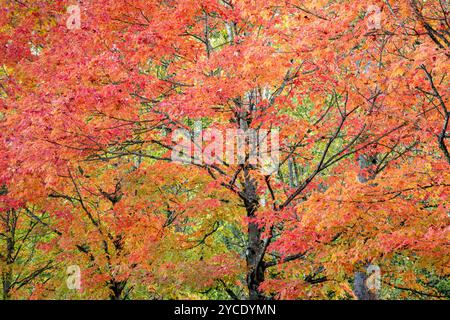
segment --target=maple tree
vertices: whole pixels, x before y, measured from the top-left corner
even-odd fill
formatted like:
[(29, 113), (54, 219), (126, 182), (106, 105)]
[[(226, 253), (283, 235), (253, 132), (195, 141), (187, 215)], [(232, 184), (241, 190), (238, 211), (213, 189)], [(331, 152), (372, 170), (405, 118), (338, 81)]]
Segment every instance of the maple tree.
[[(4, 298), (9, 298), (13, 268), (26, 268), (31, 275), (15, 283), (32, 297), (163, 298), (229, 297), (237, 299), (355, 298), (355, 273), (374, 263), (380, 267), (386, 298), (394, 294), (439, 298), (448, 297), (448, 265), (450, 228), (448, 200), (450, 181), (448, 75), (450, 34), (447, 2), (438, 0), (366, 1), (225, 0), (177, 1), (120, 0), (78, 1), (80, 28), (66, 24), (74, 19), (66, 1), (2, 1), (0, 36), (1, 67), (0, 76), (1, 161), (0, 166), (2, 239), (9, 243), (18, 235), (23, 243), (34, 237), (25, 252), (39, 256), (23, 263), (0, 255)], [(205, 130), (279, 131), (280, 167), (269, 174), (251, 160), (251, 150), (246, 150), (242, 161), (210, 161), (195, 152), (208, 150), (207, 143), (215, 139), (204, 134), (199, 146), (194, 144), (189, 163), (175, 163), (171, 156), (177, 144), (174, 134), (182, 130), (195, 139), (199, 122)], [(64, 289), (64, 264), (82, 265), (82, 290), (74, 293)], [(51, 267), (56, 275), (51, 280), (40, 281)], [(20, 232), (11, 235), (11, 220)]]

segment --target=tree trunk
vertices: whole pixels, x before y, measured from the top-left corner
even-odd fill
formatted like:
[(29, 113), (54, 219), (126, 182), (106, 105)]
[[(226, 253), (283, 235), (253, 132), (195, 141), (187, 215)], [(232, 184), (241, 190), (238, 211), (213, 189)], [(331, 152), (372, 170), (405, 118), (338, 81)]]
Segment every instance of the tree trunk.
[[(358, 300), (378, 300), (378, 294), (370, 289), (367, 284), (368, 277), (367, 272), (356, 272), (354, 276), (354, 292)], [(376, 156), (371, 156), (360, 155), (358, 160), (361, 171), (358, 175), (358, 179), (360, 183), (366, 183), (374, 178), (374, 173), (370, 171), (370, 167), (376, 164), (377, 161)], [(365, 170), (369, 168), (369, 172), (365, 172), (363, 175), (363, 170)]]
[(355, 273), (354, 286), (354, 292), (357, 297), (358, 300), (378, 300), (378, 298), (377, 293), (371, 290), (370, 289), (367, 285), (367, 281), (368, 277), (366, 273), (364, 272), (357, 272)]
[(7, 266), (5, 271), (2, 274), (2, 287), (3, 291), (2, 298), (4, 300), (9, 300), (11, 296), (10, 297), (11, 292), (12, 274), (11, 269), (10, 271), (10, 266)]
[(126, 281), (117, 281), (113, 280), (110, 282), (110, 286), (109, 286), (111, 290), (110, 296), (110, 300), (124, 300), (125, 297), (123, 295), (126, 284)]
[(264, 274), (265, 270), (261, 261), (263, 257), (261, 236), (261, 232), (256, 224), (250, 222), (248, 226), (248, 245), (246, 257), (247, 263), (247, 284), (249, 292), (249, 300), (261, 300), (265, 299), (264, 295), (260, 292), (259, 287), (264, 280)]
[(248, 243), (246, 252), (247, 272), (247, 285), (249, 293), (249, 300), (261, 300), (266, 299), (259, 289), (259, 287), (264, 280), (264, 275), (265, 269), (263, 264), (264, 252), (264, 243), (261, 238), (262, 232), (254, 220), (256, 212), (259, 206), (258, 198), (256, 192), (256, 187), (254, 181), (245, 173), (245, 184), (244, 193), (246, 199), (244, 203), (249, 221), (248, 226)]
[(13, 210), (8, 210), (5, 217), (5, 222), (6, 228), (5, 232), (6, 236), (6, 254), (4, 262), (5, 262), (5, 267), (2, 273), (2, 286), (3, 292), (2, 296), (3, 300), (9, 300), (11, 296), (12, 285), (13, 271), (14, 256), (15, 248), (15, 238), (14, 240), (17, 218)]

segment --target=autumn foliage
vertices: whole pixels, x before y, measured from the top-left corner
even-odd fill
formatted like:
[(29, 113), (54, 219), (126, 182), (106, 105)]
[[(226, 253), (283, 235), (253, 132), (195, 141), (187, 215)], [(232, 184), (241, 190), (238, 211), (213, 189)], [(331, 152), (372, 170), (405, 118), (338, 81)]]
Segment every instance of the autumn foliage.
[[(8, 299), (218, 299), (357, 299), (367, 286), (359, 288), (355, 276), (374, 264), (381, 269), (380, 290), (365, 294), (378, 298), (450, 298), (450, 152), (450, 104), (449, 100), (450, 8), (447, 0), (287, 1), (259, 0), (78, 0), (0, 0), (0, 268), (3, 298)], [(171, 158), (176, 130), (194, 131), (196, 123), (221, 133), (231, 129), (279, 131), (280, 168), (269, 175), (261, 172), (260, 164), (244, 163), (175, 163)], [(67, 288), (68, 266), (79, 266), (81, 288)], [(79, 16), (67, 9), (71, 4), (79, 8)]]

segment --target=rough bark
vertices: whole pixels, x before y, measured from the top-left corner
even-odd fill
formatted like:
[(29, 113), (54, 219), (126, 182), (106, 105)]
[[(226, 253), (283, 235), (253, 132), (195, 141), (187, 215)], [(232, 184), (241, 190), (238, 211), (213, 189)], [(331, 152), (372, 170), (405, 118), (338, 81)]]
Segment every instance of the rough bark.
[[(356, 272), (354, 276), (354, 292), (358, 300), (378, 300), (378, 296), (377, 292), (370, 290), (367, 284), (367, 280), (371, 275), (368, 276), (366, 272)], [(360, 183), (366, 183), (371, 180), (375, 177), (375, 173), (370, 170), (370, 167), (376, 164), (377, 161), (376, 156), (370, 156), (360, 155), (358, 160), (361, 171), (358, 175), (358, 179)], [(368, 171), (364, 174), (361, 172), (368, 169)]]
[(117, 281), (113, 280), (110, 282), (110, 286), (109, 286), (111, 291), (110, 296), (110, 300), (124, 300), (125, 298), (124, 292), (125, 292), (126, 281)]
[(367, 281), (369, 277), (365, 272), (357, 272), (355, 273), (354, 286), (354, 292), (357, 297), (358, 300), (378, 300), (378, 297), (377, 292), (372, 291), (367, 285)]
[(260, 228), (253, 220), (256, 212), (259, 206), (258, 198), (256, 192), (256, 186), (253, 180), (249, 177), (247, 172), (245, 176), (244, 192), (245, 196), (244, 204), (246, 209), (247, 217), (249, 218), (248, 229), (248, 244), (246, 252), (247, 272), (247, 285), (249, 292), (249, 300), (258, 300), (265, 299), (264, 295), (260, 292), (259, 287), (264, 280), (264, 266), (262, 262), (264, 254), (264, 243), (262, 239), (262, 233)]
[(14, 240), (16, 222), (16, 218), (15, 213), (11, 210), (6, 212), (4, 223), (6, 227), (5, 233), (6, 239), (6, 244), (4, 260), (5, 266), (2, 272), (2, 286), (3, 292), (2, 296), (3, 300), (8, 300), (11, 298), (12, 282), (12, 266), (14, 262), (15, 241)]

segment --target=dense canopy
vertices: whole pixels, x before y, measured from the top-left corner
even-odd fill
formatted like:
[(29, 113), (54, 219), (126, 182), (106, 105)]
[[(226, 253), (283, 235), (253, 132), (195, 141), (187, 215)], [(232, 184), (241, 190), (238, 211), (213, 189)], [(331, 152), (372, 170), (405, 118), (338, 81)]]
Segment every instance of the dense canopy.
[[(449, 81), (450, 35), (450, 4), (444, 0), (276, 0), (16, 0), (0, 0), (0, 269), (3, 299), (355, 299), (359, 298), (402, 299), (438, 299), (450, 297), (450, 122)], [(247, 148), (238, 162), (224, 156), (217, 144), (235, 145), (225, 132), (276, 133), (278, 167), (268, 172), (262, 162), (252, 161), (252, 148)], [(173, 154), (182, 139), (190, 145), (184, 149), (185, 162), (173, 161)], [(371, 284), (367, 269), (374, 268), (378, 280)]]

